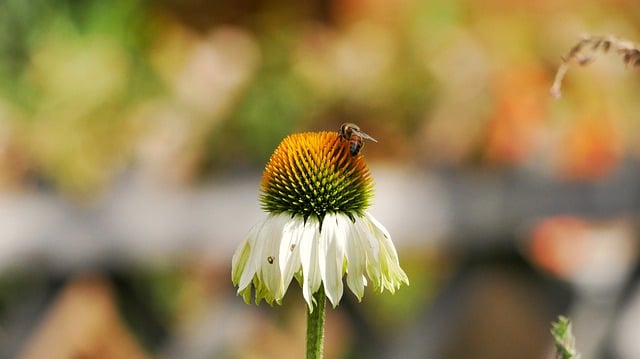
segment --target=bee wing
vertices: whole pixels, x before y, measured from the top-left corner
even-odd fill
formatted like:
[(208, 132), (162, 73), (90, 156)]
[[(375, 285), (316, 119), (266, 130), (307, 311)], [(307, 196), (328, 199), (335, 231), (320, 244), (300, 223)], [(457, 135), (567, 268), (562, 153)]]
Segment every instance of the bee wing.
[(372, 137), (365, 133), (360, 131), (358, 131), (358, 134), (364, 139), (370, 140), (377, 143), (378, 141)]

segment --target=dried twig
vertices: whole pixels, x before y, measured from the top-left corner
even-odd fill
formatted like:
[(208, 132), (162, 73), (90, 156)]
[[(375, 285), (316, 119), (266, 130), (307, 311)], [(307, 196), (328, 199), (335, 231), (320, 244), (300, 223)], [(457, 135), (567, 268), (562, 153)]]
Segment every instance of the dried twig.
[(582, 66), (586, 65), (593, 61), (598, 51), (606, 53), (611, 51), (617, 54), (622, 55), (624, 63), (636, 67), (640, 67), (640, 49), (633, 42), (612, 36), (585, 36), (576, 44), (571, 48), (567, 55), (562, 57), (562, 62), (558, 69), (552, 86), (550, 92), (555, 98), (559, 98), (561, 94), (561, 83), (571, 63), (574, 62)]

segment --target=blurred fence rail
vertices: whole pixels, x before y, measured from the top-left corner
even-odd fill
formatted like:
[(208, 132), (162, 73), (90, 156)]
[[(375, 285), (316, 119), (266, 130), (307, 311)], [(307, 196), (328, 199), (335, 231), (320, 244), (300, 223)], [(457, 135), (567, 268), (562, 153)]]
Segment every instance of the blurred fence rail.
[[(131, 177), (120, 181), (100, 199), (88, 204), (73, 203), (54, 193), (29, 193), (6, 195), (0, 198), (0, 267), (31, 263), (35, 260), (54, 269), (73, 269), (154, 258), (196, 252), (215, 260), (229, 260), (234, 249), (251, 227), (263, 217), (258, 200), (260, 173), (255, 173), (239, 178), (222, 179), (200, 188), (192, 189), (160, 188)], [(371, 211), (388, 228), (399, 248), (426, 244), (446, 238), (456, 244), (487, 243), (506, 237), (513, 238), (514, 233), (529, 226), (534, 219), (559, 214), (571, 214), (599, 218), (635, 215), (640, 207), (640, 165), (636, 162), (628, 161), (609, 177), (596, 182), (563, 182), (521, 171), (498, 172), (483, 172), (440, 170), (424, 171), (416, 168), (377, 164), (372, 171), (376, 186), (376, 193)]]

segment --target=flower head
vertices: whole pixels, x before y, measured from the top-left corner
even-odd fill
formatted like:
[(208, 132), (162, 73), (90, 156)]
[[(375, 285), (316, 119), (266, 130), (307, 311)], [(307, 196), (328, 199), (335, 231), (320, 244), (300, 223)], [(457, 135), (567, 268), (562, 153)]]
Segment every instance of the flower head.
[(245, 240), (235, 252), (232, 262), (232, 280), (247, 303), (251, 302), (251, 288), (255, 287), (255, 301), (280, 302), (294, 276), (302, 286), (303, 295), (311, 311), (313, 307), (312, 295), (323, 285), (327, 296), (335, 308), (342, 296), (344, 275), (348, 287), (360, 301), (369, 278), (376, 290), (393, 292), (403, 283), (408, 284), (408, 278), (400, 267), (396, 250), (386, 229), (366, 211), (370, 204), (373, 191), (372, 179), (362, 154), (351, 155), (348, 142), (336, 132), (311, 132), (291, 135), (285, 138), (273, 153), (265, 168), (261, 184), (261, 200), (263, 209), (268, 212), (267, 218), (252, 228)]

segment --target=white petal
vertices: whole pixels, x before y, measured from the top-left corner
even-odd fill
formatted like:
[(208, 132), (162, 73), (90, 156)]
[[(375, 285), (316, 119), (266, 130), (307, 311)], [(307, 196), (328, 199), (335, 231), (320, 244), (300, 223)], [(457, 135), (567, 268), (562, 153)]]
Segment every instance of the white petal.
[(381, 278), (379, 256), (380, 250), (378, 241), (371, 231), (369, 223), (366, 222), (366, 218), (356, 217), (355, 229), (359, 234), (366, 253), (366, 271), (367, 275), (373, 282), (373, 286), (377, 289), (381, 288)]
[(381, 244), (380, 249), (382, 251), (384, 250), (388, 252), (389, 256), (396, 262), (398, 262), (398, 258), (396, 250), (391, 240), (391, 236), (384, 226), (371, 215), (367, 212), (365, 212), (365, 222), (368, 222), (371, 230), (374, 235), (381, 238), (379, 242)]
[(400, 267), (397, 253), (390, 236), (385, 227), (372, 216), (368, 213), (365, 213), (366, 217), (364, 221), (370, 223), (370, 228), (380, 246), (380, 253), (379, 257), (380, 265), (380, 270), (382, 282), (382, 288), (386, 288), (393, 293), (402, 283), (410, 284), (406, 274)]
[[(259, 250), (258, 249), (261, 245), (260, 241), (256, 239), (259, 238), (265, 224), (269, 221), (271, 216), (270, 216), (262, 222), (254, 226), (248, 235), (246, 241), (246, 245), (250, 247), (249, 256), (242, 271), (238, 284), (238, 294), (251, 283), (258, 269), (256, 258), (258, 255)], [(234, 265), (232, 259), (232, 268)]]
[(257, 258), (260, 262), (258, 269), (259, 276), (265, 286), (271, 297), (278, 301), (284, 296), (284, 288), (280, 269), (279, 258), (280, 244), (283, 238), (283, 231), (285, 226), (289, 219), (290, 215), (282, 213), (273, 216), (271, 220), (266, 224), (263, 231), (260, 235), (259, 240), (264, 243), (261, 256)]
[(349, 224), (348, 229), (347, 239), (345, 243), (345, 252), (347, 263), (347, 273), (346, 277), (347, 284), (351, 291), (355, 294), (359, 302), (364, 294), (364, 288), (366, 285), (366, 279), (364, 275), (366, 264), (366, 247), (368, 244), (367, 239), (363, 237), (355, 224), (353, 225)]
[(324, 217), (319, 243), (319, 266), (326, 295), (334, 307), (338, 305), (343, 293), (342, 272), (344, 257), (343, 246), (340, 244), (345, 240), (346, 234), (342, 233), (343, 229), (342, 226), (338, 226), (338, 217), (332, 214), (328, 214)]
[(232, 281), (234, 285), (238, 284), (240, 278), (246, 267), (247, 262), (250, 256), (251, 251), (255, 241), (256, 233), (259, 228), (259, 224), (253, 226), (243, 241), (238, 247), (234, 253), (232, 259)]
[(299, 243), (304, 233), (304, 226), (305, 224), (303, 218), (297, 216), (290, 219), (285, 225), (283, 232), (283, 239), (280, 244), (279, 255), (279, 259), (280, 269), (285, 293), (295, 273), (299, 270), (301, 265), (299, 251), (300, 253)]
[(318, 259), (319, 221), (313, 217), (309, 217), (304, 226), (303, 232), (298, 245), (301, 264), (303, 271), (303, 295), (309, 307), (310, 313), (313, 309), (313, 302), (312, 295), (319, 289), (321, 281)]

